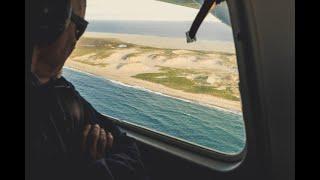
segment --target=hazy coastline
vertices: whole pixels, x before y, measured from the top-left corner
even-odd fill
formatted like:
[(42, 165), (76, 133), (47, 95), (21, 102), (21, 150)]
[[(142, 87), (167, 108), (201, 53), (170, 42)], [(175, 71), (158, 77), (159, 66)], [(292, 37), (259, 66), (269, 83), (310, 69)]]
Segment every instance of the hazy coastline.
[[(157, 58), (151, 57), (155, 51), (161, 51), (161, 49), (153, 50), (151, 54), (150, 51), (135, 55), (141, 51), (135, 47), (127, 47), (127, 45), (122, 45), (125, 47), (108, 48), (113, 51), (106, 56), (96, 57), (96, 48), (92, 48), (94, 53), (89, 52), (85, 53), (81, 52), (75, 52), (67, 61), (65, 65), (68, 67), (103, 77), (110, 80), (114, 80), (131, 86), (135, 86), (143, 88), (166, 95), (199, 103), (200, 104), (208, 106), (218, 107), (236, 112), (241, 112), (241, 106), (239, 101), (234, 101), (205, 94), (199, 94), (187, 92), (169, 87), (162, 84), (152, 82), (141, 79), (134, 78), (134, 76), (140, 73), (155, 73), (160, 71), (158, 66), (186, 69), (190, 66), (202, 72), (212, 67), (213, 71), (217, 72), (221, 71), (223, 75), (226, 71), (230, 71), (230, 69), (211, 60), (207, 60), (197, 61), (187, 56), (183, 58), (179, 57), (172, 58), (172, 60), (164, 60), (163, 56), (155, 57)], [(86, 33), (84, 37), (89, 38), (96, 38), (101, 39), (110, 38), (125, 42), (142, 46), (148, 46), (158, 48), (172, 48), (174, 53), (184, 56), (192, 51), (190, 50), (198, 50), (201, 45), (204, 45), (200, 48), (205, 49), (205, 47), (215, 44), (218, 46), (219, 42), (208, 42), (204, 41), (195, 47), (191, 46), (190, 47), (180, 38), (169, 38), (162, 37), (124, 34), (104, 33)], [(91, 45), (80, 43), (79, 47), (86, 47)], [(213, 82), (217, 81), (215, 76), (209, 76)], [(211, 58), (216, 58), (220, 56), (213, 54)], [(105, 48), (103, 46), (103, 52), (105, 52)], [(211, 49), (207, 48), (208, 52)]]

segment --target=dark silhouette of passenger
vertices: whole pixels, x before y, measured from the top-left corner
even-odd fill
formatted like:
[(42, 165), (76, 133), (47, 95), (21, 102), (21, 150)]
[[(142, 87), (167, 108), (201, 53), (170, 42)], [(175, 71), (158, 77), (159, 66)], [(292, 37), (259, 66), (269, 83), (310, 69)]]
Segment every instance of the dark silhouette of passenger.
[(65, 62), (75, 47), (77, 41), (81, 36), (85, 30), (88, 23), (84, 19), (86, 7), (86, 0), (32, 0), (31, 5), (31, 36), (34, 43), (30, 75), (31, 74), (30, 87), (30, 175), (33, 180), (63, 179), (74, 180), (88, 179), (92, 180), (103, 179), (124, 179), (128, 180), (141, 179), (147, 179), (144, 168), (137, 145), (132, 138), (128, 137), (112, 120), (105, 117), (98, 112), (76, 91), (73, 85), (61, 76), (61, 71)]

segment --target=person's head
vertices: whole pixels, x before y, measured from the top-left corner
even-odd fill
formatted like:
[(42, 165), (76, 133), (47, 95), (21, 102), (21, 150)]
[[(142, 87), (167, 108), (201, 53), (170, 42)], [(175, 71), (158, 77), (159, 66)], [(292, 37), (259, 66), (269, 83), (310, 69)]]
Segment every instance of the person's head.
[(39, 78), (45, 81), (57, 75), (61, 70), (65, 62), (73, 50), (78, 39), (79, 39), (86, 27), (86, 21), (84, 21), (86, 6), (86, 0), (41, 0), (41, 3), (35, 3), (38, 7), (39, 12), (35, 13), (33, 21), (34, 28), (32, 30), (35, 43), (33, 51), (31, 68), (34, 73), (38, 75)]

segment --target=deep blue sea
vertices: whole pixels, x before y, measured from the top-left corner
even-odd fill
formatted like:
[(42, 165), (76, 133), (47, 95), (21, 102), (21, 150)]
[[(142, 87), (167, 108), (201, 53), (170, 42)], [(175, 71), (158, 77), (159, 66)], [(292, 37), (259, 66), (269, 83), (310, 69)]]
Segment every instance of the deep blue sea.
[(64, 77), (73, 83), (76, 88), (80, 93), (84, 97), (101, 113), (112, 116), (119, 119), (124, 120), (156, 130), (209, 148), (227, 153), (238, 153), (243, 149), (245, 142), (244, 125), (242, 115), (215, 108), (211, 108), (198, 104), (185, 101), (155, 93), (138, 88), (128, 86), (85, 73), (65, 68), (63, 73)]
[[(189, 29), (193, 21), (180, 21), (176, 22), (168, 21), (123, 21), (125, 20), (119, 21), (101, 21), (93, 20), (89, 22), (87, 30), (89, 32), (100, 32), (117, 33), (130, 34), (149, 35), (165, 37), (170, 37), (185, 38), (185, 34)], [(220, 41), (224, 41), (233, 42), (233, 37), (231, 27), (225, 24), (218, 22), (208, 22), (204, 21), (201, 25), (196, 36), (200, 40)]]

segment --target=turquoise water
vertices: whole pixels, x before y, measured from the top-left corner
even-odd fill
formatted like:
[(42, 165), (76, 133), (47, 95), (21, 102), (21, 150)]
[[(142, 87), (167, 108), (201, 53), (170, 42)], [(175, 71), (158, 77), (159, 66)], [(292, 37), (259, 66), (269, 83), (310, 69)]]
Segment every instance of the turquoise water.
[(211, 108), (197, 104), (173, 98), (141, 89), (128, 86), (98, 77), (84, 73), (65, 68), (63, 74), (65, 78), (72, 82), (81, 95), (86, 99), (101, 113), (112, 116), (116, 118), (147, 127), (206, 147), (226, 153), (238, 153), (243, 149), (245, 142), (244, 125), (242, 115), (215, 108)]

